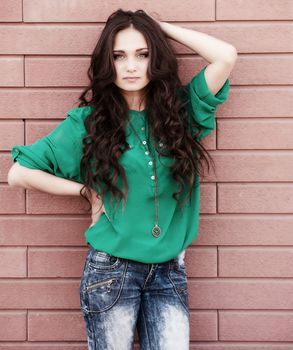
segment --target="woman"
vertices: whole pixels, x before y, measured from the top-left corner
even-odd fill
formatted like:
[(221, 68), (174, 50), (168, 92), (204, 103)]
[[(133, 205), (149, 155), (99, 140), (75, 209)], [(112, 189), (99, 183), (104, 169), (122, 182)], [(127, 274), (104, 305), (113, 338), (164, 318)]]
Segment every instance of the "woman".
[[(215, 128), (215, 113), (217, 105), (227, 100), (229, 88), (228, 77), (236, 61), (237, 51), (232, 45), (202, 33), (156, 20), (141, 10), (134, 12), (119, 9), (109, 17), (93, 52), (88, 73), (90, 84), (81, 94), (79, 107), (69, 110), (66, 118), (50, 134), (30, 145), (13, 147), (12, 156), (15, 163), (9, 172), (8, 184), (60, 195), (80, 195), (91, 204), (92, 222), (84, 234), (89, 247), (80, 284), (80, 301), (88, 337), (88, 349), (132, 349), (136, 327), (142, 350), (176, 349), (183, 350), (189, 348), (189, 306), (184, 256), (185, 250), (195, 238), (198, 230), (199, 206), (199, 179), (202, 159), (207, 160), (204, 154), (210, 155), (199, 142)], [(167, 37), (179, 42), (200, 54), (211, 63), (204, 67), (185, 87), (180, 83), (176, 57), (168, 42)]]

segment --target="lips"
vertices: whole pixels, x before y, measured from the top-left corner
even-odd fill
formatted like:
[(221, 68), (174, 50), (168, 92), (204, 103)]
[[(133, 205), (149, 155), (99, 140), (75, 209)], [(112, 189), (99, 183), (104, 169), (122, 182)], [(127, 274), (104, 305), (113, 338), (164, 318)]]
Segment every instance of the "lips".
[(140, 78), (136, 77), (128, 77), (123, 79), (125, 79), (126, 80), (131, 81), (135, 81)]
[(124, 78), (124, 80), (125, 80), (129, 83), (133, 83), (138, 82), (136, 81), (140, 78), (136, 78), (133, 77), (129, 78)]

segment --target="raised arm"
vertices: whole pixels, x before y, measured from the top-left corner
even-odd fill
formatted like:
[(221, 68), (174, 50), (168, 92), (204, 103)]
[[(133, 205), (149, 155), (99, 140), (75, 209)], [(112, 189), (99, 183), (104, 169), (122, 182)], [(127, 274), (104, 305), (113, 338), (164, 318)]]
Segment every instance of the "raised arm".
[(233, 45), (210, 35), (197, 31), (185, 28), (166, 22), (162, 22), (157, 20), (151, 16), (160, 26), (166, 35), (168, 37), (186, 46), (197, 53), (211, 63), (207, 65), (204, 73), (207, 86), (211, 93), (215, 95), (222, 87), (229, 76), (237, 60), (237, 50)]
[[(230, 86), (230, 82), (228, 78), (235, 64), (237, 57), (237, 51), (235, 47), (228, 43), (219, 39), (204, 33), (157, 20), (151, 16), (160, 26), (166, 36), (186, 46), (200, 55), (211, 63), (206, 65), (199, 73), (195, 74), (187, 86), (190, 103), (189, 104), (189, 115), (196, 123), (200, 130), (199, 141), (211, 133), (215, 128), (215, 114), (218, 105), (228, 100), (228, 94)], [(198, 128), (194, 128), (194, 132), (198, 135)]]

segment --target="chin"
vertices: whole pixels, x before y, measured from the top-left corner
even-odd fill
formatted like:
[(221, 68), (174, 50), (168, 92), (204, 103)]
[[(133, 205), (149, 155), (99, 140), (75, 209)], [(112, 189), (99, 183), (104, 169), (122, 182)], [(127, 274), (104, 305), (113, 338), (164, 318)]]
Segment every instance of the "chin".
[(118, 84), (118, 87), (123, 90), (126, 91), (139, 91), (145, 88), (147, 84), (143, 85), (138, 85), (140, 86), (136, 85), (136, 87), (133, 83), (133, 86), (129, 86), (130, 84), (128, 85), (127, 83), (127, 87), (125, 84), (119, 86)]

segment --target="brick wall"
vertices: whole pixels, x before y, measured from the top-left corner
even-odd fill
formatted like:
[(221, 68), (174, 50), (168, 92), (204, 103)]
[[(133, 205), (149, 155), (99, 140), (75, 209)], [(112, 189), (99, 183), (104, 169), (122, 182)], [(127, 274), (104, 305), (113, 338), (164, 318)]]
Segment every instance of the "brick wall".
[[(293, 185), (293, 88), (293, 43), (292, 34), (293, 4), (291, 0), (209, 0), (113, 1), (109, 3), (95, 0), (73, 1), (41, 0), (1, 0), (0, 7), (0, 225), (0, 350), (36, 349), (41, 350), (86, 350), (86, 335), (79, 307), (79, 282), (86, 250), (83, 233), (89, 224), (89, 218), (81, 212), (81, 199), (52, 196), (39, 192), (13, 188), (7, 186), (7, 171), (12, 164), (10, 150), (13, 144), (28, 144), (45, 135), (61, 121), (68, 110), (77, 106), (77, 97), (87, 82), (86, 74), (91, 52), (106, 19), (116, 8), (133, 9), (141, 8), (158, 14), (161, 20), (173, 22), (213, 35), (234, 45), (238, 51), (238, 60), (230, 79), (232, 85), (228, 102), (220, 106), (217, 113), (217, 129), (203, 141), (215, 159), (217, 172), (202, 183), (201, 200), (201, 219), (198, 239), (187, 249), (186, 258), (191, 309), (191, 350), (293, 350)], [(182, 45), (172, 42), (178, 54), (182, 78), (185, 83), (207, 63)]]

